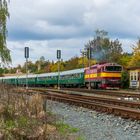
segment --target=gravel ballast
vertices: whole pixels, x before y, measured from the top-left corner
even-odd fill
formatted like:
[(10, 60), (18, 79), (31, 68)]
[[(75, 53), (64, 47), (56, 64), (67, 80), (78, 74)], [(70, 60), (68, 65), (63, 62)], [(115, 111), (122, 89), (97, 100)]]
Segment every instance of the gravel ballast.
[(61, 115), (62, 117), (64, 122), (72, 126), (73, 127), (79, 128), (79, 135), (80, 135), (86, 139), (84, 140), (140, 140), (140, 121), (132, 121), (128, 119), (123, 119), (119, 117), (116, 117), (112, 115), (108, 115), (91, 110), (85, 108), (73, 106), (66, 104), (48, 100), (47, 103), (47, 108), (57, 115)]

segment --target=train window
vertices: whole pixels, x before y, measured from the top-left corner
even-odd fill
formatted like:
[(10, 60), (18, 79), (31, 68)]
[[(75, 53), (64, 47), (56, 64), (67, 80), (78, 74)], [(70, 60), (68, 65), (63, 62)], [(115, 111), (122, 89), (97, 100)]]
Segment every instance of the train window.
[(77, 78), (79, 76), (76, 74), (74, 74), (74, 78)]
[(122, 67), (120, 66), (106, 66), (106, 71), (122, 71)]
[(38, 80), (45, 80), (47, 78), (45, 77), (38, 77)]
[(60, 79), (64, 79), (64, 76), (62, 75), (61, 74)]
[(74, 77), (76, 78), (80, 77), (79, 76), (78, 72), (77, 75), (76, 73)]
[(52, 76), (48, 76), (47, 79), (50, 80), (54, 77)]
[(33, 81), (35, 79), (33, 78), (27, 78), (31, 81)]

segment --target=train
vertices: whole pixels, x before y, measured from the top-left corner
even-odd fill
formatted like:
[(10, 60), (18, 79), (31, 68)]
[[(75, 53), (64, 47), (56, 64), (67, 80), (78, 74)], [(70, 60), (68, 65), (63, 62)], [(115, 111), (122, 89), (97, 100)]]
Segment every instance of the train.
[[(45, 73), (41, 74), (28, 74), (28, 86), (38, 86), (53, 87), (57, 87), (58, 83), (58, 79), (60, 87), (84, 87), (88, 88), (89, 87), (93, 88), (108, 89), (119, 89), (121, 86), (121, 75), (122, 69), (123, 69), (121, 65), (114, 63), (99, 63), (86, 68), (83, 68), (65, 71), (61, 71), (58, 77), (58, 72)], [(21, 86), (25, 86), (27, 81), (26, 80), (26, 75), (18, 75), (16, 76), (12, 76), (0, 77), (0, 83), (8, 84), (12, 85)]]

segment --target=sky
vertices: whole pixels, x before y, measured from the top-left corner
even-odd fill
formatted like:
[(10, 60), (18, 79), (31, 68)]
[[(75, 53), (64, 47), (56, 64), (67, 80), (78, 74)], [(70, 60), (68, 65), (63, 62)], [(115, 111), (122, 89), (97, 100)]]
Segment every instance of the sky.
[(62, 59), (67, 60), (75, 56), (80, 56), (80, 51), (84, 49), (84, 45), (91, 39), (93, 39), (96, 30), (98, 29), (107, 31), (111, 39), (119, 39), (122, 45), (124, 52), (132, 52), (132, 45), (134, 45), (140, 36), (140, 2), (137, 0), (73, 0), (24, 0), (10, 0), (9, 7), (10, 17), (7, 24), (8, 32), (7, 45), (11, 52), (12, 60), (12, 66), (16, 66), (19, 64), (23, 65), (25, 61), (24, 54), (24, 47), (29, 47), (30, 51), (30, 56), (29, 60), (34, 62), (42, 56), (47, 60), (53, 61), (52, 60), (56, 61), (56, 50), (62, 50)]

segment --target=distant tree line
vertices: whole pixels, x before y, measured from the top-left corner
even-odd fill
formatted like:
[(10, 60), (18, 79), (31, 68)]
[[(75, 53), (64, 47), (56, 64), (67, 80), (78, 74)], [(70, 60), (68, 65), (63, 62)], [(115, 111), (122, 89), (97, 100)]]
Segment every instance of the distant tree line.
[[(41, 56), (40, 59), (33, 63), (32, 61), (28, 61), (28, 72), (31, 73), (39, 74), (41, 73), (56, 72), (58, 69), (58, 62), (51, 61), (47, 60), (46, 61), (44, 56)], [(88, 59), (85, 57), (83, 57), (85, 58), (76, 56), (74, 57), (69, 60), (65, 61), (61, 60), (60, 63), (60, 71), (76, 69), (76, 68), (80, 68), (87, 67), (88, 65)], [(26, 64), (25, 62), (23, 66), (19, 65), (16, 67), (6, 68), (2, 68), (0, 69), (0, 73), (1, 75), (6, 74), (21, 74), (26, 73)], [(96, 62), (97, 61), (93, 60), (92, 59), (91, 64), (95, 64)]]
[[(140, 39), (138, 39), (138, 41), (135, 45), (131, 46), (133, 47), (133, 51), (130, 55), (130, 53), (123, 52), (122, 45), (118, 39), (112, 40), (108, 37), (108, 33), (106, 31), (102, 30), (97, 30), (95, 33), (95, 35), (91, 41), (90, 39), (84, 47), (84, 53), (83, 51), (80, 57), (76, 56), (66, 61), (61, 60), (60, 69), (61, 71), (74, 69), (79, 68), (88, 67), (88, 65), (89, 61), (87, 56), (88, 52), (88, 48), (91, 48), (91, 65), (101, 62), (112, 62), (117, 63), (121, 65), (125, 68), (136, 66), (140, 66)], [(57, 62), (47, 60), (46, 61), (44, 56), (43, 55), (40, 59), (33, 63), (32, 61), (29, 61), (28, 64), (29, 73), (39, 73), (52, 72), (56, 72), (57, 70)], [(0, 71), (1, 74), (6, 73), (17, 73), (22, 72), (20, 73), (25, 73), (26, 69), (26, 64), (22, 65), (24, 66), (18, 65), (17, 67), (13, 68), (1, 68)]]

